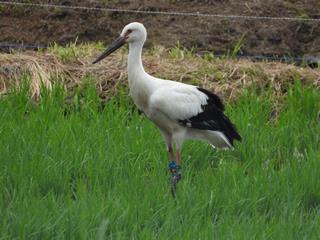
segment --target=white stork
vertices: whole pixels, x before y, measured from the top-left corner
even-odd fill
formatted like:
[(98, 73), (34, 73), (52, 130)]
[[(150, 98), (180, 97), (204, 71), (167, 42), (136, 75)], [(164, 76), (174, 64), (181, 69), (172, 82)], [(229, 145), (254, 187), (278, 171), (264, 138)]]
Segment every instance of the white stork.
[[(241, 141), (241, 137), (232, 123), (224, 114), (224, 105), (218, 96), (202, 88), (174, 81), (157, 78), (152, 76), (145, 72), (141, 59), (142, 49), (147, 37), (147, 32), (142, 23), (133, 22), (125, 26), (120, 35), (93, 63), (97, 63), (122, 46), (126, 43), (129, 44), (128, 67), (128, 75), (130, 94), (135, 104), (159, 129), (167, 145), (170, 159), (169, 168), (177, 183), (181, 178), (180, 170), (181, 160), (181, 151), (182, 145), (185, 139), (196, 139), (203, 140), (215, 147), (226, 149), (232, 148), (234, 139)], [(174, 155), (174, 143), (176, 148)]]

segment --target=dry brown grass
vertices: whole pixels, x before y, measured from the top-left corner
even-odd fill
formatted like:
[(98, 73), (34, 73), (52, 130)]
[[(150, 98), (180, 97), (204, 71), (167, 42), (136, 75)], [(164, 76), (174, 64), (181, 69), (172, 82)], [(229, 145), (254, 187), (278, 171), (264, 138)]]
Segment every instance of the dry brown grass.
[[(210, 61), (194, 56), (187, 56), (173, 57), (168, 50), (159, 47), (154, 50), (145, 52), (143, 57), (146, 71), (153, 75), (164, 78), (189, 83), (196, 84), (209, 89), (215, 92), (226, 100), (234, 99), (244, 89), (254, 85), (258, 91), (262, 91), (267, 88), (272, 88), (275, 96), (283, 95), (290, 84), (296, 79), (300, 79), (303, 83), (312, 85), (319, 89), (320, 85), (320, 69), (303, 68), (288, 64), (271, 62), (270, 63), (254, 62), (246, 60), (215, 59)], [(56, 81), (62, 82), (67, 90), (71, 90), (78, 86), (81, 87), (83, 78), (88, 75), (92, 76), (102, 99), (106, 99), (110, 94), (116, 92), (119, 86), (127, 85), (126, 58), (126, 49), (112, 55), (107, 59), (100, 63), (95, 65), (90, 64), (99, 52), (98, 50), (87, 51), (85, 56), (76, 56), (68, 61), (62, 61), (58, 55), (48, 52), (29, 52), (9, 54), (0, 54), (0, 94), (7, 93), (11, 88), (15, 86), (19, 87), (21, 83), (20, 79), (23, 74), (29, 74), (31, 84), (30, 95), (35, 99), (39, 99), (42, 85), (50, 89)]]

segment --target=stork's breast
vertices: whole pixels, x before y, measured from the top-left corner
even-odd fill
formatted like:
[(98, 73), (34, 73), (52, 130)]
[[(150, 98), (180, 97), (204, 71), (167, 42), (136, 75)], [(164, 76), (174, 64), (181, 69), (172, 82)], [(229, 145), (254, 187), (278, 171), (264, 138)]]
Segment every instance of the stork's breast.
[(138, 108), (144, 112), (147, 112), (148, 108), (148, 102), (149, 98), (147, 94), (143, 91), (137, 91), (134, 88), (130, 90), (130, 94), (135, 104)]

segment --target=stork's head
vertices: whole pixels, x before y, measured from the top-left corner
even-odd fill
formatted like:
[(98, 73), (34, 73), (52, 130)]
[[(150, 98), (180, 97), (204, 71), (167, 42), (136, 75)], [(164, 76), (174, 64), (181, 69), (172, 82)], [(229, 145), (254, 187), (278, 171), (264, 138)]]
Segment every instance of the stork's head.
[(143, 24), (136, 22), (132, 22), (124, 27), (120, 35), (120, 37), (123, 37), (127, 43), (134, 42), (140, 42), (144, 43), (146, 39), (147, 35), (147, 32)]
[(93, 63), (94, 64), (100, 61), (122, 46), (126, 43), (135, 43), (135, 42), (143, 44), (145, 41), (147, 36), (147, 32), (143, 24), (136, 22), (132, 22), (124, 27), (119, 37), (110, 45), (108, 49), (103, 52)]

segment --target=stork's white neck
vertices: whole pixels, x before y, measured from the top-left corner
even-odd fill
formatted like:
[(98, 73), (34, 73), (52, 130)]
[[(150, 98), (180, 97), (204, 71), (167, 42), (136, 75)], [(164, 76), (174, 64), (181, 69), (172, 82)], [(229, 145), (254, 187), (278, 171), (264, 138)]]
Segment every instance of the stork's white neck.
[(141, 57), (142, 53), (142, 49), (144, 44), (143, 42), (130, 42), (129, 45), (128, 65), (128, 74), (129, 82), (134, 81), (138, 79), (141, 79), (142, 76), (147, 74), (144, 70)]
[(141, 57), (143, 45), (143, 42), (133, 42), (129, 44), (128, 67), (128, 75), (130, 94), (134, 102), (138, 107), (139, 109), (148, 114), (148, 102), (150, 97), (152, 93), (157, 87), (157, 80), (145, 72), (143, 66)]

